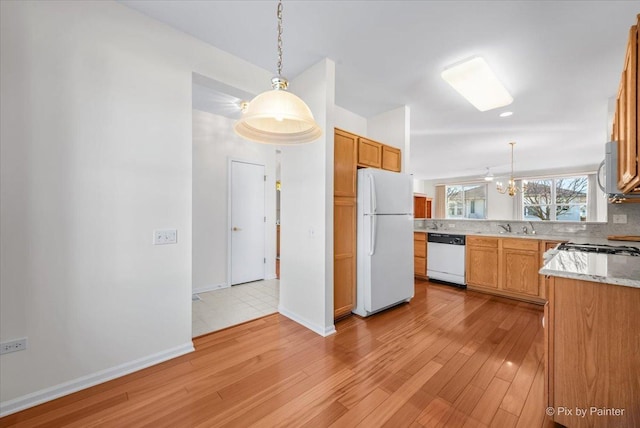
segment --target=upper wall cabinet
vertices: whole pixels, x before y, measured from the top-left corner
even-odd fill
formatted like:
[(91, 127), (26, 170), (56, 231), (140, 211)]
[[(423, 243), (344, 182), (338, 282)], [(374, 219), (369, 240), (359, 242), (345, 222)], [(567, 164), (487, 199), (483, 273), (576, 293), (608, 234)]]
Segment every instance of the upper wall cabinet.
[(364, 167), (381, 168), (382, 166), (382, 144), (365, 138), (360, 137), (358, 141), (358, 158), (357, 162), (358, 166)]
[[(638, 90), (638, 23), (630, 29), (623, 70), (617, 97), (612, 140), (618, 141), (618, 188), (624, 193), (640, 193), (640, 168), (638, 158), (640, 151), (640, 142), (638, 130), (638, 113), (640, 109)], [(640, 15), (637, 16), (638, 22), (640, 24)]]
[(391, 146), (383, 145), (382, 150), (382, 169), (397, 172), (401, 172), (401, 153), (400, 149)]
[(358, 151), (358, 136), (336, 128), (334, 135), (334, 196), (355, 198), (357, 190), (356, 185), (356, 167)]

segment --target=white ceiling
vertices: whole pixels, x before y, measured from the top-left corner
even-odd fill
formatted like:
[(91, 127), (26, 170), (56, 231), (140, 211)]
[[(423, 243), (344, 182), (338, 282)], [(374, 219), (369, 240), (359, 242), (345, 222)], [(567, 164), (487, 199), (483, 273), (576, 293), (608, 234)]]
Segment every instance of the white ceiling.
[[(291, 79), (326, 56), (336, 62), (336, 104), (362, 116), (369, 117), (405, 104), (411, 107), (411, 172), (418, 178), (437, 180), (481, 176), (489, 165), (497, 176), (509, 171), (509, 141), (516, 141), (516, 176), (525, 172), (593, 170), (603, 158), (610, 99), (616, 95), (629, 27), (634, 24), (640, 5), (638, 1), (403, 1), (285, 1), (283, 5), (284, 42), (283, 74)], [(263, 68), (276, 71), (276, 1), (184, 1), (122, 0), (124, 4)], [(515, 99), (509, 107), (480, 113), (439, 77), (445, 66), (475, 55), (483, 55)], [(515, 113), (509, 118), (497, 117), (505, 109)]]

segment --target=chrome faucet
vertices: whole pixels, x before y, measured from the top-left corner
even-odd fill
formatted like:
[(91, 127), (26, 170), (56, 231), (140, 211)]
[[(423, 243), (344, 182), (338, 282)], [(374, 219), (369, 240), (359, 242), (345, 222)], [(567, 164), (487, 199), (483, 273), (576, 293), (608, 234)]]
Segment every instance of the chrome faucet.
[(506, 232), (510, 233), (511, 231), (511, 226), (508, 222), (505, 227), (505, 225), (497, 225), (500, 227)]
[(531, 234), (536, 234), (536, 232), (534, 228), (533, 223), (530, 221), (528, 222), (531, 228)]
[(522, 226), (522, 231), (524, 235), (525, 233), (525, 236), (528, 232), (527, 226)]

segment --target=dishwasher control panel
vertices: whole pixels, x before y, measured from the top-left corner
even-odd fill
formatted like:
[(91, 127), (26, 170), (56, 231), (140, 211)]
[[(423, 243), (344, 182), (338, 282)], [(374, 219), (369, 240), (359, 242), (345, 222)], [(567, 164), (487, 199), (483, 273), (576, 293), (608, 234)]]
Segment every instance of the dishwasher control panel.
[(427, 238), (428, 242), (445, 244), (454, 245), (460, 245), (465, 246), (465, 235), (454, 234), (434, 233), (429, 232)]

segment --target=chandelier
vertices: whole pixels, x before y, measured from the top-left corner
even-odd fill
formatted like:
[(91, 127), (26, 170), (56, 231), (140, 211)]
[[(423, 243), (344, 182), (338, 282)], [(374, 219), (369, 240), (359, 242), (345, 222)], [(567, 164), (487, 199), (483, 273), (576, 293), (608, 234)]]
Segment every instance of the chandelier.
[(506, 188), (500, 180), (496, 184), (496, 189), (499, 193), (504, 194), (506, 193), (510, 196), (514, 196), (518, 192), (523, 190), (516, 186), (514, 178), (514, 154), (513, 156), (514, 150), (515, 142), (510, 142), (511, 150), (511, 172), (509, 180)]
[(292, 145), (310, 142), (320, 137), (323, 133), (315, 120), (309, 107), (297, 96), (287, 91), (289, 81), (281, 75), (282, 69), (282, 4), (280, 0), (277, 7), (277, 51), (278, 55), (277, 68), (277, 76), (272, 78), (272, 90), (260, 94), (248, 103), (243, 103), (241, 119), (234, 126), (234, 131), (243, 138), (260, 143), (283, 145)]

